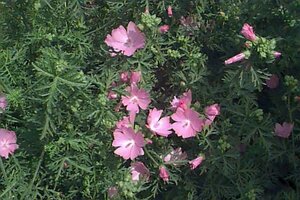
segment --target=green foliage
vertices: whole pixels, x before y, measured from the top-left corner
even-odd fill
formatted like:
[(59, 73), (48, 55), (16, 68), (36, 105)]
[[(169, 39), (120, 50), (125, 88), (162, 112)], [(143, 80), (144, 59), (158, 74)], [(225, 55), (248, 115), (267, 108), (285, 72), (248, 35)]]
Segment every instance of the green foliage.
[[(119, 192), (114, 199), (299, 199), (300, 187), (299, 108), (300, 48), (300, 5), (299, 1), (270, 0), (220, 1), (206, 0), (184, 1), (167, 0), (163, 1), (153, 0), (128, 1), (119, 0), (1, 0), (0, 6), (0, 94), (6, 94), (8, 107), (0, 116), (1, 128), (16, 131), (19, 149), (7, 159), (0, 157), (0, 199), (109, 199), (108, 189), (115, 186)], [(145, 155), (138, 158), (149, 168), (151, 175), (149, 180), (131, 181), (130, 160), (125, 161), (115, 155), (112, 143), (115, 123), (128, 113), (119, 102), (126, 86), (119, 81), (119, 73), (125, 71), (142, 71), (140, 86), (151, 93), (151, 108), (164, 109), (164, 114), (171, 116), (170, 101), (189, 89), (193, 92), (192, 108), (203, 115), (206, 106), (217, 103), (221, 106), (221, 113), (211, 126), (204, 128), (195, 138), (186, 140), (172, 135), (166, 138), (156, 136), (144, 127), (148, 111), (140, 111), (135, 130), (141, 130), (147, 139), (151, 139), (153, 143), (146, 146)], [(130, 57), (119, 55), (111, 58), (108, 46), (104, 42), (107, 34), (121, 25), (126, 27), (129, 21), (136, 23), (146, 37), (146, 46)], [(164, 163), (163, 157), (179, 146), (189, 155), (186, 160), (171, 164)], [(295, 128), (288, 139), (276, 137), (274, 131), (275, 123), (291, 122)], [(245, 22), (253, 26), (258, 39), (252, 42), (246, 40), (238, 33)], [(223, 61), (240, 52), (247, 53), (245, 61), (226, 67)], [(189, 168), (188, 161), (201, 154), (206, 156), (203, 162), (195, 171)], [(267, 88), (266, 83), (272, 73), (279, 76), (279, 86), (275, 89)], [(160, 165), (166, 165), (170, 174), (170, 182), (163, 182), (159, 176)], [(159, 33), (159, 27), (166, 24), (171, 27), (167, 33)], [(109, 91), (113, 91), (119, 96), (115, 100), (106, 98)], [(166, 10), (169, 5), (173, 8), (173, 17), (168, 17)], [(274, 57), (274, 50), (282, 53), (280, 60)]]

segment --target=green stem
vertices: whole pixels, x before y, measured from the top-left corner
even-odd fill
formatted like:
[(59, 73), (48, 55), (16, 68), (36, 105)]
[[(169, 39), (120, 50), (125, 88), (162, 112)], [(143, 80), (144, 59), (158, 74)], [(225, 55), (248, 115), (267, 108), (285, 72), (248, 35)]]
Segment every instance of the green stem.
[(0, 159), (0, 167), (4, 177), (5, 181), (7, 181), (8, 177), (7, 176), (7, 172), (6, 174), (5, 168), (1, 157)]
[(155, 164), (155, 165), (159, 166), (159, 165), (156, 161), (152, 156), (150, 153), (147, 149), (147, 148), (144, 147), (144, 150), (147, 155)]
[(150, 1), (146, 0), (146, 10), (149, 11), (149, 2)]
[(17, 159), (13, 154), (12, 157), (17, 166), (20, 171), (22, 171), (22, 169)]
[[(8, 184), (8, 179), (6, 171), (3, 163), (2, 158), (0, 158), (0, 166), (4, 179), (6, 183), (7, 186)], [(9, 199), (11, 196), (11, 192), (9, 189), (8, 193), (9, 191), (8, 197), (9, 195)]]
[(29, 185), (27, 190), (25, 191), (20, 199), (24, 199), (30, 190), (31, 190), (36, 178), (38, 174), (38, 172), (42, 163), (45, 152), (44, 149), (42, 152), (38, 163), (33, 177)]
[[(291, 108), (291, 96), (289, 93), (288, 97), (287, 102), (288, 100), (287, 104), (288, 108), (289, 122), (293, 122), (293, 120)], [(295, 140), (293, 132), (291, 135), (292, 139), (293, 157), (294, 156), (296, 155), (295, 150)], [(295, 169), (296, 169), (297, 166), (296, 165), (295, 159), (293, 159), (294, 170)]]

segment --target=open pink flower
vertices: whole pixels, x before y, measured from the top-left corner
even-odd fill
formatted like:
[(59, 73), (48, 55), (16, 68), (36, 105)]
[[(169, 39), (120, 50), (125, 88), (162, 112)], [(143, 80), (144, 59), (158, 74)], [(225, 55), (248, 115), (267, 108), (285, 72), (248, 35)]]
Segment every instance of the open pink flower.
[(267, 88), (268, 87), (272, 89), (276, 88), (279, 84), (279, 77), (275, 74), (274, 74), (267, 80), (266, 81)]
[(191, 90), (186, 91), (188, 92), (183, 93), (183, 95), (179, 97), (179, 99), (175, 96), (172, 101), (171, 104), (173, 109), (181, 108), (184, 109), (189, 108), (190, 104), (191, 106), (192, 98), (192, 94)]
[(128, 93), (129, 91), (130, 96), (122, 96), (122, 103), (130, 113), (139, 113), (139, 108), (146, 110), (148, 106), (151, 101), (149, 95), (145, 90), (141, 89), (140, 89), (134, 84), (132, 84), (130, 88), (127, 88)]
[(169, 30), (169, 25), (163, 25), (159, 27), (159, 32), (163, 34), (164, 33), (168, 32)]
[(166, 182), (170, 181), (169, 180), (169, 174), (165, 166), (161, 166), (159, 169), (160, 174), (159, 172), (160, 179), (161, 178)]
[(287, 138), (289, 137), (293, 129), (293, 125), (294, 124), (285, 122), (281, 125), (278, 123), (275, 124), (275, 135), (279, 136), (277, 137)]
[(134, 54), (137, 49), (139, 49), (144, 48), (145, 44), (145, 37), (144, 35), (133, 22), (129, 22), (128, 26), (127, 27), (127, 31), (123, 26), (119, 26), (117, 29), (113, 29), (111, 34), (112, 35), (108, 34), (105, 40), (106, 44), (114, 49), (114, 51), (119, 52), (127, 56), (130, 56)]
[(132, 71), (131, 73), (130, 80), (131, 85), (132, 84), (136, 84), (140, 82), (141, 78), (141, 72), (139, 71)]
[(183, 137), (183, 138), (187, 138), (196, 136), (197, 132), (201, 131), (203, 127), (204, 123), (202, 119), (199, 118), (199, 113), (198, 113), (195, 111), (188, 108), (184, 110), (180, 108), (170, 117), (176, 122), (172, 124), (172, 127), (177, 135)]
[(150, 130), (159, 135), (166, 137), (172, 133), (171, 130), (170, 117), (164, 117), (160, 119), (163, 110), (158, 110), (155, 108), (151, 110), (150, 109), (149, 114), (147, 120), (148, 125), (147, 126)]
[(207, 106), (205, 109), (205, 114), (207, 119), (206, 119), (204, 123), (206, 124), (204, 125), (210, 125), (214, 120), (216, 116), (220, 114), (220, 106), (217, 104), (212, 104), (214, 105)]
[(0, 94), (0, 111), (2, 108), (3, 112), (6, 108), (7, 106), (7, 100), (5, 95), (4, 94)]
[(129, 127), (130, 128), (123, 127), (123, 128), (118, 131), (118, 130), (115, 131), (113, 135), (114, 135), (114, 139), (112, 145), (112, 146), (117, 147), (119, 147), (113, 152), (116, 154), (124, 158), (125, 159), (129, 159), (134, 160), (137, 156), (141, 155), (145, 155), (144, 154), (143, 148), (145, 144), (143, 135), (140, 132), (136, 133), (134, 132), (133, 128)]
[(14, 152), (19, 147), (16, 143), (17, 137), (16, 139), (16, 135), (14, 131), (10, 131), (5, 129), (0, 129), (0, 156), (5, 158), (7, 159), (10, 153), (12, 156)]
[(190, 161), (189, 162), (191, 169), (193, 170), (199, 166), (202, 162), (204, 159), (204, 157), (202, 156), (198, 156), (198, 157)]
[(225, 61), (225, 65), (228, 65), (233, 63), (238, 62), (245, 59), (245, 54), (244, 53), (240, 53), (230, 58)]
[(241, 29), (241, 34), (247, 39), (251, 41), (252, 41), (256, 40), (256, 36), (254, 32), (253, 27), (246, 23), (243, 25), (242, 31)]
[(173, 150), (168, 154), (163, 158), (165, 159), (163, 159), (165, 163), (171, 163), (175, 166), (178, 165), (183, 164), (183, 161), (186, 160), (187, 156), (186, 152), (182, 152), (182, 151), (181, 147), (180, 147)]
[(131, 164), (131, 169), (130, 169), (132, 177), (133, 182), (134, 181), (138, 181), (142, 179), (148, 181), (150, 176), (150, 172), (148, 168), (141, 162), (136, 162)]

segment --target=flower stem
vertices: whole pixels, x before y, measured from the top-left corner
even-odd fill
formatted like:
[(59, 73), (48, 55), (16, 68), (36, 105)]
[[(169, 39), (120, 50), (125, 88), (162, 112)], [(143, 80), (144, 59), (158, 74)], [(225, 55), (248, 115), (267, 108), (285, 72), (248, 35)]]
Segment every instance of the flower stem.
[[(287, 104), (288, 102), (288, 106), (289, 122), (292, 123), (293, 121), (293, 120), (291, 108), (291, 96), (289, 93), (288, 97), (287, 101), (288, 100)], [(295, 156), (296, 155), (295, 150), (295, 142), (294, 135), (295, 134), (291, 133), (292, 140), (293, 156)], [(295, 159), (293, 159), (294, 168), (295, 170), (297, 166), (296, 165)]]
[(146, 10), (149, 11), (149, 0), (146, 0)]
[(4, 177), (5, 181), (7, 181), (7, 176), (4, 166), (2, 159), (1, 157), (0, 160), (0, 167)]
[(144, 150), (148, 157), (153, 161), (155, 165), (159, 166), (158, 162), (156, 162), (156, 161), (147, 149), (147, 148), (144, 147)]
[[(0, 166), (4, 179), (6, 183), (7, 187), (9, 187), (8, 184), (8, 179), (6, 171), (1, 157), (0, 158)], [(8, 197), (9, 195), (9, 200), (11, 196), (11, 191), (9, 189)]]

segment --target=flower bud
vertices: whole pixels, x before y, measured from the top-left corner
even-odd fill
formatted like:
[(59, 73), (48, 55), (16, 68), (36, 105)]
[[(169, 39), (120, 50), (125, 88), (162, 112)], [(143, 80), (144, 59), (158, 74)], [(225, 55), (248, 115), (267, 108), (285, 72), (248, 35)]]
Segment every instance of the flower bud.
[(241, 34), (247, 39), (251, 41), (252, 41), (256, 40), (256, 36), (253, 30), (253, 27), (246, 23), (243, 25), (242, 31), (241, 29)]
[(4, 94), (0, 94), (0, 110), (4, 110), (3, 111), (6, 109), (7, 105), (7, 100), (5, 95)]
[(109, 91), (107, 95), (108, 99), (113, 100), (111, 99), (116, 99), (118, 97), (117, 93), (116, 93), (113, 91)]
[(245, 59), (245, 54), (243, 53), (239, 53), (241, 54), (238, 54), (230, 58), (225, 61), (225, 65), (228, 65), (236, 62), (241, 61)]
[(159, 174), (160, 178), (161, 178), (166, 182), (170, 181), (169, 180), (169, 174), (167, 170), (164, 166), (161, 166), (159, 169), (160, 173)]
[(159, 27), (159, 32), (163, 34), (164, 33), (168, 32), (169, 30), (169, 25), (163, 25)]
[(172, 7), (170, 6), (168, 6), (167, 11), (168, 16), (170, 17), (174, 16), (173, 15)]
[(129, 72), (125, 71), (125, 72), (120, 73), (120, 78), (121, 82), (126, 83), (129, 79)]

